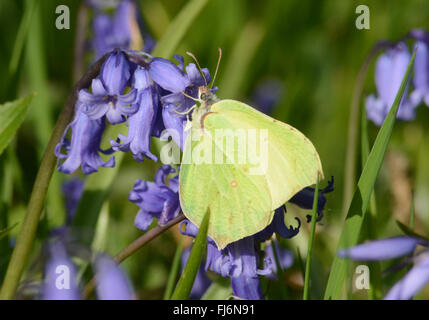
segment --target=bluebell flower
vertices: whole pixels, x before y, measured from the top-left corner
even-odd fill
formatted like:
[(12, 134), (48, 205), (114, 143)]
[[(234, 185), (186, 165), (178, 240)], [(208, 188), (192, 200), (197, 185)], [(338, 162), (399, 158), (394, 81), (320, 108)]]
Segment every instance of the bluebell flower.
[(423, 102), (429, 107), (429, 34), (425, 30), (419, 29), (414, 29), (409, 32), (409, 36), (414, 39), (417, 40), (413, 47), (417, 49), (414, 65), (414, 72), (413, 81), (414, 89), (410, 96), (410, 100), (413, 104), (417, 105)]
[(128, 118), (129, 128), (128, 137), (120, 135), (118, 138), (124, 142), (122, 144), (118, 142), (111, 140), (111, 144), (114, 149), (126, 152), (131, 151), (134, 157), (138, 161), (143, 161), (144, 157), (157, 161), (157, 157), (150, 152), (150, 140), (153, 133), (153, 129), (156, 122), (156, 118), (159, 107), (159, 99), (155, 87), (151, 81), (148, 71), (143, 68), (138, 66), (133, 75), (133, 86), (137, 91), (138, 98), (137, 99), (138, 111)]
[[(302, 190), (293, 196), (289, 201), (289, 202), (294, 204), (304, 209), (311, 210), (313, 206), (313, 202), (315, 193), (315, 188), (311, 187), (307, 187)], [(319, 189), (318, 197), (317, 216), (318, 223), (323, 217), (323, 212), (325, 207), (326, 201), (325, 194), (334, 191), (334, 179), (332, 176), (328, 184), (324, 189)], [(311, 222), (311, 215), (307, 215), (307, 222)]]
[[(244, 299), (252, 300), (263, 299), (263, 294), (259, 278), (260, 275), (268, 276), (273, 278), (275, 261), (269, 254), (265, 256), (263, 268), (259, 268), (259, 262), (260, 258), (263, 253), (259, 248), (260, 243), (272, 237), (273, 233), (277, 233), (286, 238), (290, 238), (297, 234), (299, 230), (299, 226), (296, 228), (291, 227), (287, 228), (284, 222), (284, 213), (283, 209), (278, 209), (275, 214), (272, 223), (262, 231), (252, 236), (247, 237), (232, 243), (227, 246), (222, 250), (219, 251), (214, 241), (208, 236), (207, 255), (205, 269), (213, 271), (221, 276), (230, 278), (234, 296)], [(198, 232), (198, 228), (188, 220), (183, 220), (179, 227), (181, 232), (185, 235), (195, 237)]]
[(77, 282), (77, 270), (75, 266), (68, 256), (63, 243), (59, 241), (55, 241), (50, 244), (49, 247), (50, 258), (45, 267), (43, 287), (42, 288), (42, 294), (41, 298), (44, 300), (80, 300), (80, 294)]
[(62, 186), (62, 192), (65, 198), (66, 220), (63, 225), (58, 227), (51, 230), (50, 236), (57, 239), (62, 241), (66, 239), (72, 222), (75, 216), (76, 211), (82, 195), (84, 186), (84, 181), (79, 178), (75, 177), (65, 182)]
[(158, 222), (161, 226), (174, 218), (180, 213), (180, 205), (178, 193), (179, 186), (178, 181), (178, 176), (170, 178), (167, 186), (167, 176), (176, 171), (168, 165), (164, 165), (159, 168), (155, 174), (154, 178), (154, 182), (149, 182), (142, 180), (137, 180), (132, 190), (129, 195), (129, 200), (138, 205), (140, 209), (135, 219), (135, 226), (142, 230), (147, 230), (154, 218), (158, 218)]
[(422, 41), (418, 41), (415, 45), (417, 49), (414, 66), (414, 75), (413, 79), (414, 89), (410, 96), (410, 100), (413, 104), (417, 105), (423, 102), (429, 107), (429, 51), (428, 44)]
[(275, 258), (273, 250), (275, 248), (279, 264), (282, 270), (288, 269), (293, 265), (294, 259), (292, 252), (279, 246), (278, 242), (274, 239), (271, 244), (272, 245), (267, 246), (266, 251), (266, 259), (270, 259), (272, 262), (272, 267), (271, 265), (272, 273), (265, 276), (270, 279), (277, 279), (277, 274), (278, 272), (277, 267), (277, 263), (275, 263)]
[(130, 78), (130, 67), (126, 58), (122, 52), (118, 51), (111, 54), (104, 63), (101, 70), (99, 78), (93, 79), (91, 87), (92, 93), (85, 89), (80, 90), (78, 99), (82, 105), (82, 109), (92, 121), (105, 116), (111, 124), (116, 124), (125, 121), (125, 116), (131, 115), (137, 111), (138, 107), (136, 103), (137, 93), (137, 89), (132, 89), (129, 93), (123, 94), (128, 82)]
[[(373, 94), (367, 97), (366, 102), (366, 107), (367, 117), (377, 125), (381, 125), (391, 108), (401, 84), (403, 78), (406, 72), (411, 56), (405, 43), (401, 42), (393, 47), (389, 48), (377, 59), (375, 73), (375, 79), (378, 97)], [(401, 100), (397, 115), (397, 118), (401, 120), (411, 120), (415, 118), (415, 110), (416, 104), (411, 102), (408, 97), (408, 91), (407, 87)]]
[(96, 291), (98, 300), (133, 300), (134, 296), (132, 288), (130, 282), (125, 274), (117, 264), (116, 262), (109, 257), (105, 255), (101, 255), (96, 258), (95, 264), (97, 277), (96, 286)]
[(422, 246), (424, 249), (414, 254), (408, 261), (413, 262), (413, 266), (403, 278), (393, 286), (387, 294), (384, 299), (391, 300), (405, 300), (412, 299), (423, 287), (429, 283), (429, 242), (422, 238), (407, 236), (398, 236), (379, 240), (371, 241), (367, 243), (358, 245), (351, 248), (339, 251), (338, 255), (344, 258), (348, 258), (359, 261), (374, 261), (392, 259), (401, 257), (413, 254), (418, 246)]
[[(66, 160), (58, 167), (59, 171), (69, 174), (71, 174), (81, 166), (82, 170), (86, 175), (97, 171), (99, 167), (112, 167), (115, 165), (114, 156), (107, 161), (103, 161), (100, 156), (100, 152), (108, 154), (111, 152), (101, 150), (100, 145), (105, 125), (105, 118), (103, 117), (96, 120), (91, 120), (82, 110), (82, 106), (78, 100), (74, 119), (67, 127), (61, 140), (55, 148), (55, 152), (59, 162), (64, 159)], [(72, 131), (71, 142), (65, 137), (70, 128)], [(64, 147), (66, 151), (65, 155), (61, 152)]]
[[(40, 298), (44, 300), (77, 300), (81, 299), (81, 292), (77, 280), (78, 270), (67, 253), (63, 239), (59, 238), (53, 240), (48, 246), (49, 258), (46, 264)], [(130, 300), (134, 298), (132, 287), (126, 275), (117, 264), (117, 263), (105, 254), (101, 254), (96, 257), (94, 264), (94, 268), (97, 275), (96, 288), (96, 292), (98, 300)]]
[(75, 214), (80, 200), (83, 192), (84, 185), (84, 181), (80, 178), (74, 177), (67, 181), (62, 185), (62, 192), (65, 197), (65, 204), (67, 216), (66, 225), (70, 224)]
[[(201, 263), (194, 282), (190, 295), (189, 299), (200, 299), (206, 291), (210, 285), (211, 281), (208, 277), (205, 271), (203, 262)], [(181, 265), (182, 273), (188, 260), (192, 246), (183, 251), (181, 258)]]
[(277, 80), (273, 79), (269, 79), (264, 81), (257, 86), (252, 95), (250, 104), (262, 112), (269, 115), (277, 103), (281, 100), (283, 93), (283, 86), (281, 82)]
[[(95, 58), (98, 59), (106, 53), (117, 48), (131, 48), (133, 41), (137, 46), (138, 41), (134, 38), (141, 37), (138, 22), (138, 11), (136, 5), (133, 1), (126, 0), (122, 0), (115, 9), (115, 13), (112, 17), (102, 12), (104, 8), (102, 5), (94, 2), (92, 6), (97, 10), (93, 20), (93, 30), (94, 34), (93, 41), (93, 46), (95, 54)], [(133, 48), (136, 49), (142, 49), (144, 48)], [(148, 47), (144, 49), (148, 51)]]

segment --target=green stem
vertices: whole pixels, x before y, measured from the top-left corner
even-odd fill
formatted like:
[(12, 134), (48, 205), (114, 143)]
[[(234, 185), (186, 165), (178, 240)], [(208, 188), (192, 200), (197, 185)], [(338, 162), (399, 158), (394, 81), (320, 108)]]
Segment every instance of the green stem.
[(316, 181), (315, 195), (314, 193), (312, 214), (311, 225), (310, 237), (308, 246), (306, 266), (305, 274), (304, 289), (303, 300), (309, 300), (309, 288), (311, 268), (311, 262), (312, 252), (315, 234), (317, 215), (318, 200), (319, 186), (319, 174)]
[(16, 291), (35, 237), (38, 224), (42, 211), (48, 188), (56, 163), (57, 159), (54, 152), (56, 146), (59, 142), (66, 127), (71, 121), (73, 117), (75, 103), (80, 89), (89, 87), (91, 82), (99, 73), (101, 67), (108, 54), (107, 54), (97, 61), (75, 86), (65, 105), (60, 114), (49, 141), (44, 153), (33, 187), (28, 206), (26, 215), (13, 252), (0, 293), (0, 300), (12, 299)]

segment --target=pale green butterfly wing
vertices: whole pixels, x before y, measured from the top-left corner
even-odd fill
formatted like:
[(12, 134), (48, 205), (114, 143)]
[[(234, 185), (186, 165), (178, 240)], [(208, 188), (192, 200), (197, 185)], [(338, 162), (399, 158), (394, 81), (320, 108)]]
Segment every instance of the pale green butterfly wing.
[[(263, 176), (247, 176), (242, 165), (234, 164), (219, 164), (193, 163), (187, 164), (181, 163), (179, 182), (180, 186), (180, 199), (183, 212), (190, 221), (199, 226), (202, 221), (205, 212), (210, 209), (211, 214), (208, 234), (216, 243), (220, 249), (224, 248), (227, 244), (255, 233), (267, 226), (272, 220), (271, 198), (266, 180)], [(194, 142), (188, 137), (184, 152), (186, 154), (197, 148), (205, 148), (201, 145), (217, 148), (211, 139), (204, 136), (199, 142)]]
[(323, 171), (319, 156), (313, 144), (299, 131), (293, 127), (270, 117), (243, 103), (232, 100), (223, 100), (212, 105), (211, 111), (215, 113), (208, 115), (203, 125), (208, 127), (217, 125), (218, 120), (213, 116), (217, 114), (228, 120), (233, 128), (239, 128), (250, 129), (255, 128), (268, 130), (268, 165), (266, 174), (266, 178), (270, 189), (272, 200), (272, 209), (276, 209), (282, 205), (298, 192), (307, 186), (315, 184), (319, 173), (321, 180), (323, 177)]
[[(216, 243), (220, 249), (233, 242), (256, 233), (264, 228), (271, 222), (274, 210), (286, 202), (296, 193), (305, 187), (316, 182), (317, 174), (322, 171), (318, 155), (310, 141), (296, 129), (267, 116), (244, 104), (233, 100), (223, 100), (211, 105), (211, 112), (193, 122), (193, 127), (185, 145), (184, 160), (181, 165), (179, 181), (180, 185), (180, 201), (184, 214), (190, 221), (199, 226), (207, 209), (211, 210), (211, 219), (208, 234)], [(232, 130), (266, 131), (267, 149), (258, 148), (258, 144), (248, 143), (246, 151), (236, 147), (239, 139), (235, 139), (234, 150), (225, 150), (222, 140), (216, 138), (217, 130)], [(201, 154), (200, 150), (213, 150), (211, 155), (207, 157), (207, 163), (202, 163), (192, 154)], [(194, 142), (190, 136), (200, 134), (198, 127), (200, 120), (203, 125), (202, 138)], [(217, 164), (216, 151), (222, 151), (224, 156), (222, 163)], [(255, 164), (252, 159), (257, 158), (263, 159), (263, 155), (267, 155), (265, 165), (261, 166), (262, 162)], [(244, 151), (248, 157), (244, 160), (240, 157)], [(231, 163), (224, 163), (227, 158)], [(257, 137), (262, 140), (263, 135)]]

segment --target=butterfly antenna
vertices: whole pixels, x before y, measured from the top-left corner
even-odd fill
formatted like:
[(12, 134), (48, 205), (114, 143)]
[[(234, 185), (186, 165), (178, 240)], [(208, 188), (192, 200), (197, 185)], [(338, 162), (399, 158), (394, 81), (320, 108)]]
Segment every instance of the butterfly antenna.
[(221, 48), (218, 48), (219, 54), (219, 55), (216, 68), (214, 76), (211, 87), (212, 89), (217, 75), (220, 63), (222, 56), (222, 52)]
[(204, 80), (206, 86), (208, 86), (208, 83), (204, 73), (201, 68), (197, 59), (191, 52), (186, 52), (186, 54), (193, 58), (193, 59), (196, 63), (201, 74)]

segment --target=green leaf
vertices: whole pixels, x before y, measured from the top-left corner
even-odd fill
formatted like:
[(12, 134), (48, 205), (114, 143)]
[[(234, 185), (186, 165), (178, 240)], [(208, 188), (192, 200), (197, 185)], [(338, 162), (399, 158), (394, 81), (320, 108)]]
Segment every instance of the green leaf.
[(151, 55), (157, 57), (170, 58), (173, 54), (179, 43), (182, 39), (194, 20), (207, 3), (209, 0), (190, 0), (175, 18), (170, 25), (164, 36), (158, 41), (156, 46)]
[(28, 110), (30, 104), (35, 94), (28, 95), (30, 96), (0, 105), (0, 156), (8, 145), (14, 136), (14, 135), (22, 123)]
[(210, 211), (207, 211), (204, 217), (197, 235), (192, 249), (189, 256), (188, 261), (180, 278), (175, 290), (172, 295), (171, 300), (184, 300), (189, 298), (194, 282), (202, 260), (202, 258), (207, 246), (207, 233), (209, 224), (210, 216)]
[[(358, 182), (357, 188), (353, 196), (344, 224), (338, 244), (337, 249), (347, 248), (356, 245), (357, 243), (373, 189), (377, 177), (385, 155), (394, 125), (400, 101), (403, 95), (415, 57), (415, 51), (409, 63), (407, 71), (402, 81), (401, 86), (397, 94), (394, 102), (378, 134), (373, 147), (369, 155)], [(347, 260), (335, 256), (331, 269), (325, 294), (325, 299), (339, 299), (340, 297), (347, 270)]]

